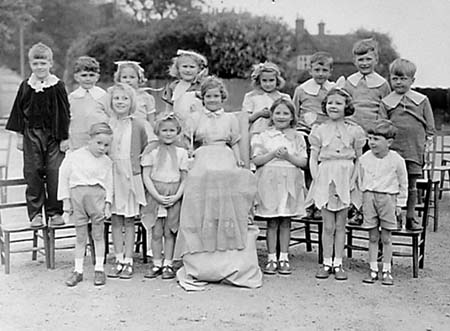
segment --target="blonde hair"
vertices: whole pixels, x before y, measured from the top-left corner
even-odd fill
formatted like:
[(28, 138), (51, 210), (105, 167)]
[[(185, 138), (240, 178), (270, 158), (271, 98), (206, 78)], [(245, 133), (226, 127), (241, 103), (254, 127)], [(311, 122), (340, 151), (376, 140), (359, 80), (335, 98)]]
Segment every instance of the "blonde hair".
[(109, 97), (109, 106), (113, 113), (115, 114), (115, 112), (112, 106), (113, 96), (115, 91), (122, 91), (128, 96), (129, 96), (131, 102), (130, 105), (129, 115), (133, 114), (136, 110), (136, 93), (135, 91), (132, 87), (127, 84), (123, 83), (116, 83), (116, 84), (108, 88), (107, 90)]
[(281, 105), (285, 105), (291, 113), (292, 117), (290, 124), (291, 129), (297, 125), (297, 117), (294, 104), (286, 97), (282, 97), (274, 101), (270, 108), (271, 115), (270, 120), (270, 125), (273, 125), (273, 114), (277, 107)]
[(92, 138), (100, 134), (113, 135), (113, 132), (110, 126), (105, 122), (101, 122), (91, 125), (91, 126), (89, 130), (89, 136)]
[(366, 38), (368, 39), (363, 39), (356, 42), (353, 47), (352, 52), (354, 56), (364, 55), (370, 52), (373, 52), (378, 59), (378, 45), (377, 41), (372, 38)]
[(167, 122), (171, 122), (175, 123), (177, 130), (177, 134), (181, 133), (182, 128), (180, 120), (175, 113), (172, 112), (168, 113), (162, 114), (162, 116), (158, 118), (156, 122), (154, 127), (154, 131), (155, 135), (159, 136), (159, 131), (163, 123)]
[(38, 59), (43, 59), (51, 61), (53, 61), (53, 53), (50, 47), (41, 42), (39, 42), (35, 44), (29, 49), (28, 56), (29, 60)]
[(416, 65), (412, 62), (406, 59), (401, 58), (397, 58), (391, 63), (389, 67), (390, 75), (405, 76), (412, 78), (414, 78), (417, 69)]
[(120, 83), (120, 76), (123, 69), (128, 67), (129, 68), (133, 69), (136, 73), (138, 78), (138, 85), (140, 85), (144, 84), (147, 80), (145, 76), (145, 72), (143, 68), (141, 67), (139, 62), (125, 60), (127, 61), (119, 61), (113, 62), (117, 65), (117, 69), (114, 75), (114, 82), (116, 83)]
[(201, 81), (208, 73), (208, 67), (207, 69), (208, 63), (206, 57), (194, 51), (178, 50), (176, 56), (172, 58), (172, 63), (169, 68), (169, 75), (177, 79), (181, 79), (178, 66), (181, 59), (186, 57), (191, 59), (199, 66), (199, 71), (194, 81)]

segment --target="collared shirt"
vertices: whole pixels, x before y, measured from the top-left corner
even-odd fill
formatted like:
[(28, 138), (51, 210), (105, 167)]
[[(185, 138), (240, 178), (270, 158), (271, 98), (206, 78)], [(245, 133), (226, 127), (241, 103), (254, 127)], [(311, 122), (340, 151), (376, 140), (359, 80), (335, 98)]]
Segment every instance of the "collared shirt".
[(383, 158), (376, 157), (371, 151), (368, 151), (359, 158), (359, 184), (362, 191), (368, 191), (380, 193), (397, 194), (397, 206), (402, 207), (406, 206), (407, 196), (407, 189), (408, 185), (406, 165), (404, 160), (399, 154), (394, 151), (389, 151), (387, 155)]
[(152, 167), (152, 171), (150, 175), (151, 179), (162, 182), (167, 183), (176, 183), (180, 181), (180, 171), (188, 171), (188, 155), (186, 150), (177, 146), (173, 146), (176, 152), (177, 166), (175, 169), (172, 166), (169, 153), (165, 153), (165, 160), (162, 160), (162, 167), (156, 167), (156, 164), (159, 162), (158, 157), (163, 154), (158, 152), (161, 147), (157, 147), (157, 148), (148, 153), (143, 155), (141, 159), (141, 164), (143, 167), (150, 166)]
[(388, 82), (380, 75), (374, 72), (364, 76), (358, 71), (347, 78), (344, 88), (349, 92), (352, 97), (355, 109), (355, 113), (350, 118), (363, 127), (366, 131), (370, 128), (371, 124), (378, 119), (385, 118), (385, 114), (379, 111), (381, 100), (391, 92)]
[(99, 87), (95, 86), (88, 90), (79, 87), (69, 95), (70, 110), (71, 116), (69, 132), (69, 136), (70, 148), (74, 150), (86, 145), (89, 139), (89, 131), (91, 126), (96, 123), (105, 122), (109, 121), (110, 114), (108, 113), (107, 98), (107, 93)]
[(434, 118), (430, 102), (426, 96), (411, 90), (402, 95), (393, 92), (383, 99), (380, 105), (380, 111), (386, 114), (388, 119), (390, 119), (397, 129), (397, 133), (393, 143), (391, 149), (396, 151), (407, 161), (411, 161), (421, 165), (423, 161), (426, 137), (433, 135), (435, 130), (434, 123)]
[(27, 84), (37, 92), (43, 92), (44, 88), (47, 88), (53, 86), (57, 84), (59, 80), (59, 78), (52, 74), (51, 74), (44, 80), (42, 80), (38, 79), (34, 73), (32, 73), (27, 81)]
[(293, 100), (296, 110), (299, 115), (299, 120), (304, 122), (309, 125), (320, 124), (324, 122), (327, 118), (326, 114), (323, 113), (322, 108), (322, 102), (325, 98), (328, 92), (334, 85), (334, 83), (327, 81), (321, 85), (317, 84), (315, 80), (311, 78), (296, 88), (294, 94)]
[(111, 203), (113, 192), (112, 161), (108, 156), (104, 155), (96, 158), (88, 149), (86, 146), (75, 151), (66, 154), (59, 170), (58, 195), (59, 201), (70, 197), (70, 189), (79, 186), (90, 186), (99, 185), (106, 190), (106, 201)]

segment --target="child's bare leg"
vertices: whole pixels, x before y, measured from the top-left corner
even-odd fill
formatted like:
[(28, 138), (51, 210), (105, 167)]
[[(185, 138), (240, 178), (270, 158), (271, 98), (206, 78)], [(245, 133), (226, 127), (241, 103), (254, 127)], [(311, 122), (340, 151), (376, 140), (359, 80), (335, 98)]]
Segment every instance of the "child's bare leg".
[(123, 263), (124, 257), (123, 233), (124, 217), (122, 216), (113, 214), (111, 217), (111, 225), (112, 237), (116, 259), (116, 263), (117, 262)]
[(173, 257), (175, 242), (175, 236), (174, 234), (166, 223), (164, 226), (164, 265), (172, 265), (172, 261)]
[(88, 236), (88, 229), (87, 225), (83, 225), (81, 226), (76, 226), (76, 232), (75, 253), (75, 266), (74, 271), (75, 271), (81, 274), (83, 273), (83, 264), (85, 252), (87, 238)]
[(151, 245), (153, 253), (153, 264), (156, 266), (161, 267), (162, 265), (162, 250), (163, 246), (162, 242), (163, 232), (163, 223), (162, 221), (159, 217), (152, 229), (152, 240)]
[(96, 253), (95, 259), (96, 261), (95, 266), (95, 270), (98, 271), (103, 271), (104, 269), (104, 258), (105, 252), (104, 229), (104, 223), (102, 219), (100, 222), (97, 222), (93, 221), (92, 226), (92, 236), (95, 248), (95, 255)]
[(331, 266), (332, 264), (332, 254), (334, 242), (334, 237), (336, 226), (336, 212), (331, 211), (324, 207), (321, 212), (322, 213), (323, 223), (322, 241), (323, 249), (324, 265)]
[(279, 222), (280, 232), (280, 261), (283, 260), (287, 261), (288, 259), (288, 253), (289, 245), (291, 234), (290, 232), (291, 222), (290, 218), (281, 218)]
[(338, 261), (339, 266), (342, 262), (342, 258), (345, 245), (345, 226), (347, 218), (348, 211), (348, 207), (344, 209), (340, 210), (335, 213), (335, 221), (336, 219), (335, 228), (334, 245), (335, 253), (335, 257)]
[(269, 256), (275, 256), (274, 262), (275, 260), (276, 262), (276, 253), (277, 237), (278, 223), (278, 219), (268, 219), (267, 222), (266, 240), (268, 252)]
[(378, 254), (379, 242), (380, 234), (378, 229), (377, 227), (372, 229), (369, 232), (369, 249), (368, 253), (369, 259), (370, 269), (376, 271), (378, 270), (377, 258)]
[(383, 271), (390, 271), (391, 269), (392, 255), (392, 238), (391, 231), (384, 229), (382, 229), (381, 234), (381, 238), (383, 246)]
[(135, 228), (134, 217), (130, 217), (132, 218), (125, 218), (124, 222), (125, 230), (125, 239), (124, 237), (125, 245), (125, 263), (133, 264), (132, 255), (133, 257), (133, 249), (135, 241)]

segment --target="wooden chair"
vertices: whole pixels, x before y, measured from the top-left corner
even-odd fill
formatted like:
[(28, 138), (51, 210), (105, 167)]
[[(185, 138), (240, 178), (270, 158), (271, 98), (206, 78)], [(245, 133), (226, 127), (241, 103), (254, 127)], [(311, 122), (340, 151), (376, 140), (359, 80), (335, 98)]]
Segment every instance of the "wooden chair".
[[(8, 169), (10, 157), (11, 148), (13, 135), (11, 132), (6, 131), (0, 121), (0, 179), (8, 179)], [(7, 191), (6, 186), (0, 190), (0, 202), (6, 202), (7, 198)]]
[[(439, 199), (442, 199), (442, 193), (450, 190), (450, 129), (444, 129), (436, 132), (436, 133), (433, 139), (433, 151), (438, 162), (435, 163), (435, 171), (439, 172), (440, 183), (439, 188)], [(447, 183), (447, 186), (444, 184)]]
[(302, 217), (293, 217), (291, 219), (293, 223), (300, 223), (303, 228), (304, 226), (305, 235), (305, 239), (306, 249), (308, 252), (312, 251), (312, 244), (318, 244), (318, 249), (317, 253), (318, 255), (318, 264), (323, 264), (323, 251), (322, 240), (323, 224), (323, 220), (321, 219)]
[[(426, 231), (431, 193), (432, 189), (432, 180), (430, 178), (425, 182), (417, 182), (417, 188), (422, 191), (425, 192), (423, 196), (423, 204), (417, 206), (422, 216), (422, 230), (410, 230), (402, 229), (394, 231), (392, 233), (393, 257), (412, 257), (413, 278), (417, 278), (419, 268), (423, 268), (424, 264), (426, 236)], [(363, 245), (361, 241), (368, 243), (369, 238), (367, 229), (361, 226), (351, 225), (346, 225), (347, 235), (347, 242), (346, 246), (347, 250), (347, 255), (350, 259), (354, 250), (368, 251), (368, 245)], [(405, 247), (409, 248), (408, 251), (397, 249), (400, 248)], [(358, 243), (353, 242), (358, 239)]]
[[(19, 253), (32, 252), (32, 260), (37, 260), (37, 253), (43, 254), (45, 258), (47, 268), (50, 268), (50, 250), (47, 229), (46, 225), (36, 228), (31, 228), (29, 220), (26, 211), (26, 202), (22, 199), (17, 202), (0, 202), (0, 243), (1, 263), (5, 265), (5, 273), (10, 274), (10, 254)], [(0, 179), (0, 189), (9, 189), (15, 187), (26, 186), (25, 179)], [(22, 191), (19, 196), (24, 197), (24, 193)], [(25, 246), (31, 242), (31, 246)], [(31, 237), (26, 235), (31, 233)], [(42, 244), (38, 243), (42, 240)]]

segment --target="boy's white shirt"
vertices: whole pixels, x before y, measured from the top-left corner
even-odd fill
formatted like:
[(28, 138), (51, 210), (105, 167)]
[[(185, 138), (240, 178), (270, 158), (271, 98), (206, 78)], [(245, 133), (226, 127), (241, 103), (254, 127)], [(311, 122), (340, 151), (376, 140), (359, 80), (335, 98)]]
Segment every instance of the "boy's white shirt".
[(308, 94), (312, 95), (317, 96), (319, 92), (321, 87), (328, 91), (333, 87), (334, 87), (335, 83), (327, 80), (323, 85), (318, 84), (313, 78), (311, 78), (300, 85), (301, 88)]
[(383, 99), (383, 103), (384, 103), (391, 108), (393, 108), (397, 107), (403, 98), (403, 96), (405, 96), (409, 99), (415, 104), (418, 105), (425, 100), (426, 96), (422, 94), (412, 90), (408, 90), (405, 94), (399, 94), (394, 91), (384, 98)]
[(373, 72), (367, 75), (364, 75), (359, 72), (356, 72), (348, 77), (347, 79), (352, 85), (356, 87), (362, 78), (363, 79), (365, 76), (366, 83), (368, 88), (375, 88), (379, 87), (385, 83), (386, 79), (377, 73)]
[(85, 89), (80, 86), (69, 95), (72, 98), (84, 98), (88, 92), (92, 96), (94, 100), (98, 100), (105, 96), (106, 95), (106, 91), (99, 87), (95, 86), (94, 86), (90, 89)]

